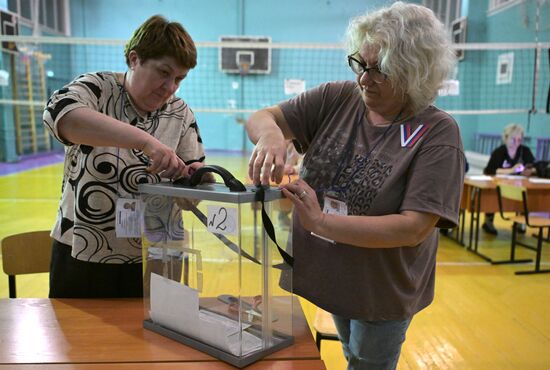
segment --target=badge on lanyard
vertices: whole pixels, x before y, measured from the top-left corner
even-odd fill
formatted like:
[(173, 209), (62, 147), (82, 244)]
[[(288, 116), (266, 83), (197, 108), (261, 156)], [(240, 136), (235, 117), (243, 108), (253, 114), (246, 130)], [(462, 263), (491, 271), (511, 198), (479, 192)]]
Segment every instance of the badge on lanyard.
[(142, 212), (141, 201), (138, 199), (132, 199), (118, 198), (116, 205), (116, 225), (115, 229), (117, 238), (137, 238), (141, 237), (141, 224)]
[[(343, 201), (341, 201), (329, 196), (324, 196), (324, 203), (323, 212), (327, 214), (342, 215), (347, 215), (348, 213), (347, 204)], [(334, 240), (327, 238), (311, 232), (311, 235), (319, 238), (331, 243), (335, 244)]]
[(343, 201), (341, 201), (329, 196), (325, 196), (324, 199), (324, 203), (323, 212), (328, 214), (343, 215), (347, 215), (348, 213), (347, 204)]

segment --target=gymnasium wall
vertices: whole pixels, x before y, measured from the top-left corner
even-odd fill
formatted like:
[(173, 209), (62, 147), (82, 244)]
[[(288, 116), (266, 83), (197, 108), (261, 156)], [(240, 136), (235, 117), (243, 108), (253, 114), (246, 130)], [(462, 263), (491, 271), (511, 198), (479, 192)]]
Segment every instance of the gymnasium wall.
[[(281, 0), (277, 1), (263, 0), (120, 0), (114, 1), (98, 0), (94, 1), (70, 0), (72, 37), (115, 39), (127, 40), (135, 28), (152, 14), (161, 14), (184, 25), (196, 42), (217, 41), (221, 35), (255, 35), (271, 37), (273, 42), (306, 43), (338, 43), (342, 41), (349, 19), (371, 8), (376, 8), (388, 1), (342, 0)], [(227, 75), (218, 71), (216, 65), (207, 65), (215, 59), (214, 50), (199, 50), (199, 65), (183, 83), (179, 93), (192, 107), (198, 105), (193, 83), (199, 83), (208, 75), (216, 74), (220, 85), (213, 85), (208, 100), (233, 101), (237, 107), (258, 107), (273, 104), (288, 97), (281, 93), (280, 79), (286, 75), (290, 77), (298, 59), (308, 54), (295, 55), (292, 51), (273, 50), (272, 62), (275, 67), (270, 75), (252, 76)], [(502, 51), (488, 52), (481, 56), (475, 51), (465, 51), (465, 57), (459, 64), (456, 78), (471, 81), (461, 85), (460, 96), (438, 98), (437, 104), (449, 110), (480, 109), (486, 106), (506, 108), (531, 105), (533, 67), (531, 61), (522, 71), (522, 84), (498, 85), (494, 83), (498, 56)], [(488, 0), (471, 1), (463, 0), (462, 9), (468, 21), (467, 43), (506, 42), (534, 42), (537, 36), (540, 42), (550, 42), (549, 5), (543, 6), (539, 19), (543, 20), (536, 31), (536, 1), (526, 1), (494, 14), (488, 14)], [(550, 116), (540, 110), (545, 104), (549, 70), (548, 57), (544, 54), (541, 59), (543, 73), (535, 105), (538, 113), (492, 114), (454, 114), (461, 127), (465, 148), (470, 149), (474, 147), (473, 137), (477, 132), (500, 133), (503, 127), (510, 122), (519, 122), (527, 128), (527, 135), (534, 137), (550, 137)], [(238, 150), (250, 150), (251, 146), (238, 120), (246, 119), (247, 114), (223, 113), (210, 113), (201, 111), (196, 114), (207, 149)], [(49, 67), (54, 77), (48, 78), (48, 89), (53, 90), (83, 71), (91, 71), (103, 68), (96, 50), (90, 47), (58, 46), (67, 56), (63, 66), (51, 62)], [(13, 132), (9, 130), (12, 117), (0, 104), (0, 140), (1, 144), (0, 161), (12, 161), (17, 159), (11, 146)], [(345, 65), (345, 54), (342, 54), (342, 65), (333, 66), (333, 79), (354, 78)], [(255, 95), (255, 84), (272, 80), (274, 88), (269, 94), (261, 96)], [(324, 81), (314, 77), (319, 64), (314, 64), (307, 72), (306, 87), (310, 88)], [(121, 48), (112, 52), (118, 71), (126, 68)], [(28, 29), (22, 28), (21, 34), (31, 34)], [(6, 1), (0, 1), (0, 8), (6, 8)], [(48, 52), (48, 46), (44, 46), (44, 52)]]
[[(275, 42), (337, 43), (342, 41), (349, 18), (366, 11), (365, 1), (303, 0), (299, 1), (285, 0), (276, 1), (262, 0), (188, 0), (134, 1), (130, 0), (110, 1), (71, 1), (72, 33), (76, 37), (128, 39), (135, 28), (152, 14), (161, 14), (172, 20), (180, 21), (196, 41), (218, 41), (221, 35), (245, 35), (268, 36)], [(254, 87), (255, 83), (275, 83), (285, 72), (285, 62), (294, 55), (274, 50), (272, 58), (274, 69), (270, 75), (254, 76), (222, 75), (214, 65), (201, 67), (201, 51), (203, 55), (202, 62), (209, 63), (213, 60), (208, 53), (217, 52), (212, 50), (199, 50), (199, 66), (189, 74), (191, 78), (205, 77), (203, 82), (208, 83), (213, 73), (217, 79), (223, 79), (223, 87), (218, 95), (211, 99), (232, 100), (239, 107), (258, 107), (274, 104), (286, 97), (278, 93), (283, 90), (282, 84), (275, 87), (269, 96), (255, 96)], [(206, 148), (231, 150), (251, 149), (252, 145), (245, 136), (242, 124), (238, 124), (236, 120), (246, 119), (246, 114), (226, 114), (199, 112), (197, 118)], [(193, 107), (193, 91), (187, 89), (184, 80), (180, 94)], [(343, 54), (339, 77), (345, 71), (345, 78), (354, 78), (348, 71)], [(379, 0), (368, 2), (372, 8), (385, 2)], [(305, 81), (310, 88), (321, 81)], [(207, 68), (209, 75), (203, 76)], [(240, 86), (235, 89), (229, 86)]]
[[(463, 8), (468, 20), (467, 31), (467, 43), (534, 43), (535, 41), (548, 43), (550, 39), (550, 3), (548, 2), (540, 8), (538, 34), (536, 27), (536, 0), (527, 0), (492, 14), (488, 12), (489, 0), (464, 1), (465, 5)], [(474, 85), (462, 93), (468, 96), (480, 107), (491, 105), (490, 99), (494, 100), (494, 104), (501, 109), (513, 107), (520, 102), (531, 105), (534, 63), (534, 56), (531, 52), (529, 63), (531, 67), (520, 72), (516, 67), (512, 84), (495, 85), (498, 55), (504, 51), (494, 52), (480, 63), (478, 59), (470, 58), (466, 50), (464, 61), (459, 62), (459, 74), (465, 75), (478, 76), (479, 80), (488, 79), (492, 81), (489, 88), (481, 89)], [(544, 111), (549, 85), (549, 52), (546, 48), (540, 57), (542, 77), (539, 75), (537, 98), (535, 104), (537, 113), (465, 115), (459, 115), (455, 117), (460, 124), (465, 147), (472, 150), (474, 146), (474, 134), (479, 133), (501, 133), (504, 126), (512, 122), (522, 124), (526, 129), (526, 135), (533, 138), (542, 137), (550, 137), (550, 115)], [(516, 65), (521, 54), (515, 52)], [(532, 140), (531, 144), (535, 145), (537, 140)], [(534, 154), (536, 148), (532, 147)]]

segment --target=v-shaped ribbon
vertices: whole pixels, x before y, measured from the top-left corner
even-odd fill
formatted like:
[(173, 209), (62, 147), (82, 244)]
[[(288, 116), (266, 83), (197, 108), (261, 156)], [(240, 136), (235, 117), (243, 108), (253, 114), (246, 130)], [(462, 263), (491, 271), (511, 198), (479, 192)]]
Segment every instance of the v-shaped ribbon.
[(421, 124), (411, 133), (411, 123), (400, 124), (401, 140), (401, 147), (405, 147), (412, 148), (415, 144), (422, 136), (427, 130), (428, 126)]

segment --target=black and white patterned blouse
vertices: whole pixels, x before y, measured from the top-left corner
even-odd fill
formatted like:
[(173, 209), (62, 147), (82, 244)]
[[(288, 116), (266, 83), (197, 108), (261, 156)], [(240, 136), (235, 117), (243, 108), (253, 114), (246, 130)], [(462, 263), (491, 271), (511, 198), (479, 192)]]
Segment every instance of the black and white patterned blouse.
[(138, 185), (142, 183), (156, 183), (161, 181), (160, 176), (146, 172), (147, 158), (140, 150), (109, 147), (95, 147), (70, 143), (60, 137), (57, 125), (62, 116), (77, 108), (86, 107), (137, 127), (149, 133), (163, 143), (173, 149), (188, 164), (199, 161), (203, 162), (205, 157), (202, 142), (193, 112), (183, 100), (174, 96), (163, 107), (143, 118), (138, 115), (127, 93), (123, 90), (115, 72), (100, 72), (81, 75), (66, 86), (54, 93), (48, 102), (43, 117), (44, 123), (53, 136), (65, 146), (65, 158), (61, 200), (56, 223), (52, 231), (52, 237), (61, 243), (72, 245), (72, 256), (80, 260), (101, 263), (138, 263), (142, 261), (141, 238), (117, 238), (115, 234), (115, 208), (118, 197), (137, 198)]

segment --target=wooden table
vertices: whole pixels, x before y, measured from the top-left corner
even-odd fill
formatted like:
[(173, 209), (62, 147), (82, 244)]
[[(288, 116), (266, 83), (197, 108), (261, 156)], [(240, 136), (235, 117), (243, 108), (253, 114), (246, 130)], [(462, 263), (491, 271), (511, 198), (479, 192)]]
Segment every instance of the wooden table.
[[(100, 364), (96, 363), (88, 364), (58, 364), (4, 365), (0, 364), (0, 370), (104, 370), (181, 370), (233, 370), (237, 368), (220, 362), (171, 362), (167, 363), (118, 363)], [(322, 360), (283, 360), (279, 361), (271, 361), (267, 364), (262, 361), (251, 365), (245, 370), (261, 370), (265, 369), (276, 370), (311, 370), (326, 369)]]
[[(494, 264), (507, 263), (519, 263), (530, 262), (530, 259), (524, 260), (511, 259), (500, 261), (496, 261), (485, 255), (479, 251), (479, 226), (481, 213), (498, 213), (499, 209), (497, 192), (496, 188), (498, 183), (506, 183), (519, 186), (523, 186), (527, 189), (529, 198), (533, 199), (540, 207), (531, 211), (550, 211), (550, 183), (535, 183), (526, 178), (496, 177), (489, 179), (480, 179), (477, 177), (466, 177), (464, 183), (464, 187), (461, 205), (461, 209), (469, 211), (471, 215), (470, 222), (469, 241), (467, 249), (489, 262)], [(521, 203), (503, 199), (503, 212), (519, 212), (523, 209)], [(464, 221), (465, 217), (462, 218), (462, 233), (464, 229)]]
[[(144, 309), (142, 299), (0, 299), (0, 369), (132, 369), (195, 369), (214, 370), (235, 368), (204, 353), (143, 328)], [(296, 369), (312, 370), (326, 369), (323, 363), (298, 302), (295, 301), (293, 319), (293, 332), (296, 342), (291, 346), (270, 355), (246, 368), (253, 370), (273, 369), (277, 370)]]

